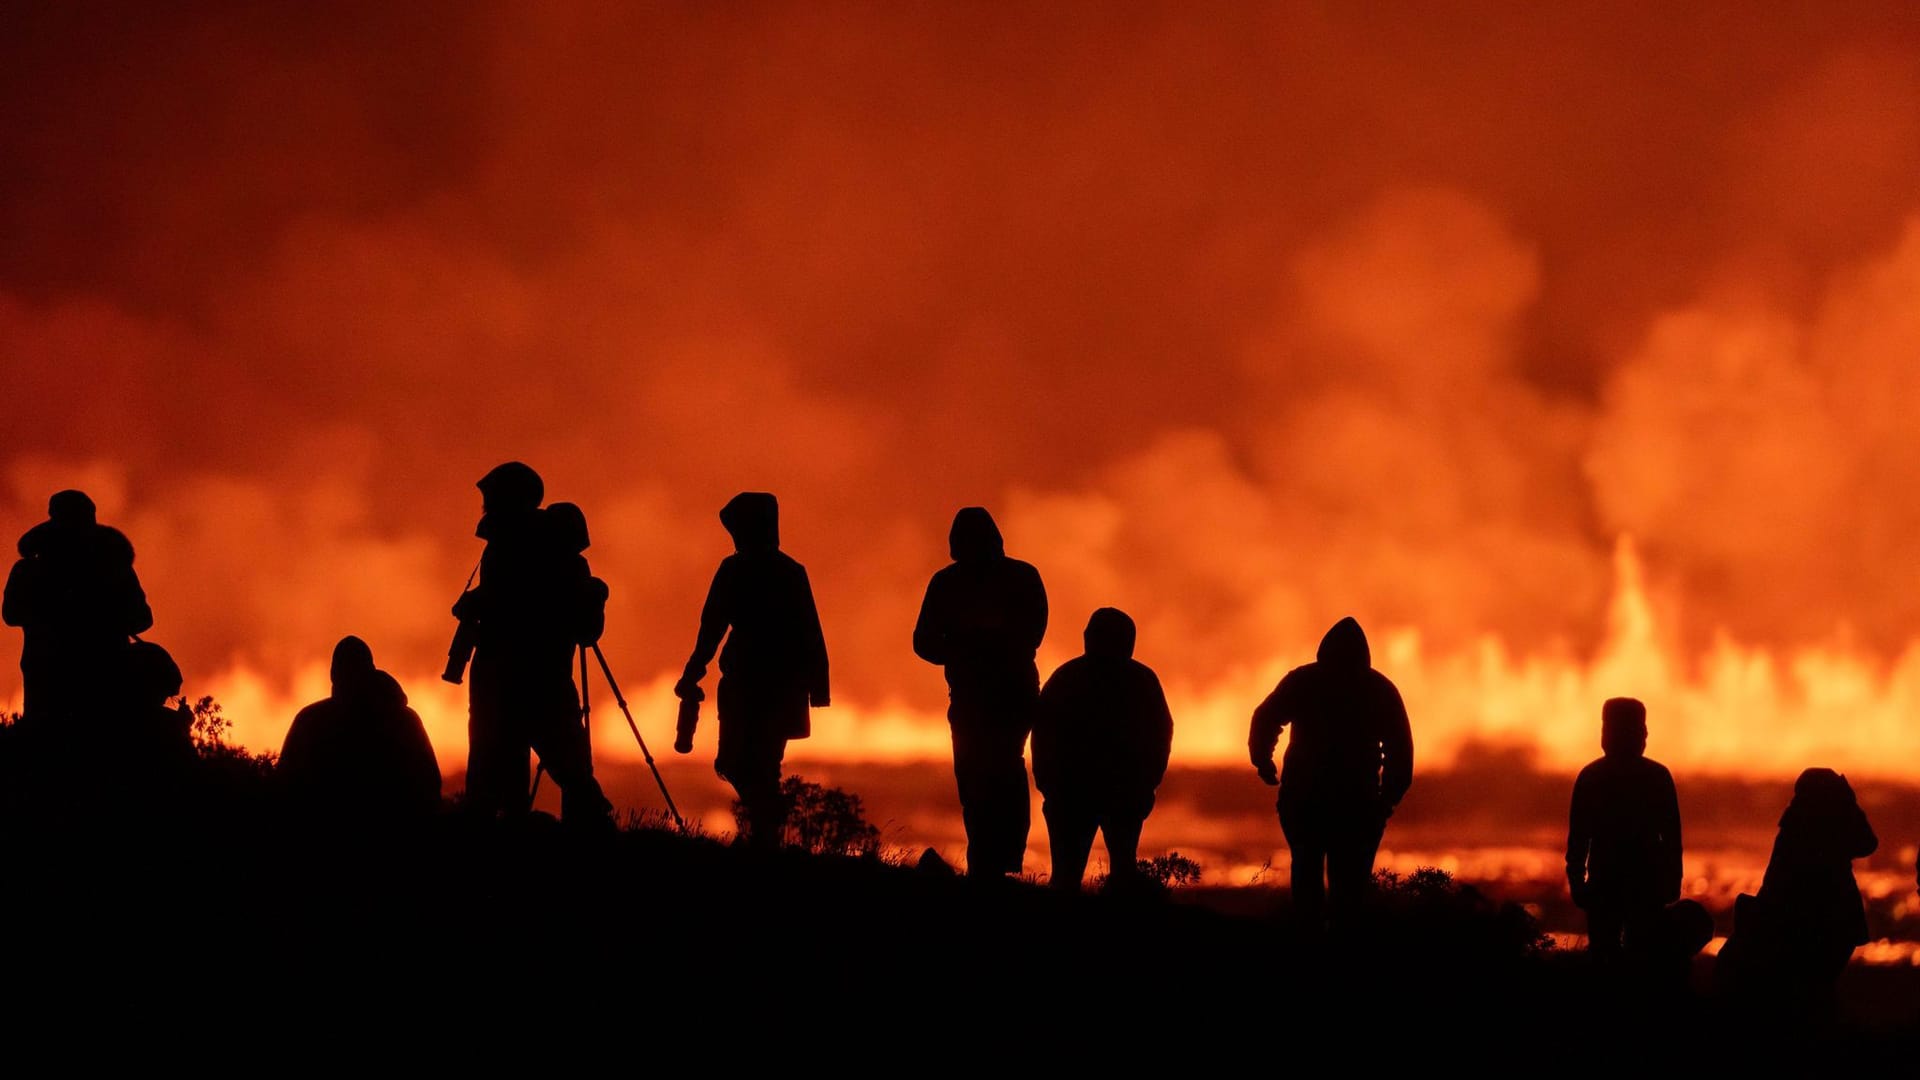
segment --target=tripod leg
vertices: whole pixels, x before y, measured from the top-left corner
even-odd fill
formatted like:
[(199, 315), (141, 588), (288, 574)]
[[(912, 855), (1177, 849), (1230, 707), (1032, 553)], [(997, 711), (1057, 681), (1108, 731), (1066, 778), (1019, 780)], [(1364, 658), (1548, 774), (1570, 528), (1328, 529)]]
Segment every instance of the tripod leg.
[(542, 779), (545, 774), (544, 764), (539, 764), (536, 768), (534, 779), (527, 797), (527, 811), (531, 813), (539, 791)]
[(592, 746), (591, 709), (588, 682), (587, 647), (579, 646), (579, 687), (582, 723), (584, 729), (589, 760), (591, 760)]
[(624, 696), (621, 691), (601, 648), (597, 643), (591, 647), (611, 691), (642, 752), (643, 756), (657, 783), (676, 826), (684, 831), (686, 826), (668, 790)]

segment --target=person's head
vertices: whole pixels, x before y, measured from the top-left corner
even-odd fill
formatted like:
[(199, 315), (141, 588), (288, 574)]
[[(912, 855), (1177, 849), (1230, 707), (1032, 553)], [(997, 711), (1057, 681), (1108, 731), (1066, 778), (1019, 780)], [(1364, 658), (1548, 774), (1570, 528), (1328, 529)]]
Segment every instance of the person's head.
[(763, 492), (742, 492), (731, 499), (720, 512), (720, 520), (732, 538), (738, 552), (773, 551), (779, 549), (778, 508), (777, 498), (772, 494)]
[(332, 654), (330, 673), (334, 696), (349, 695), (368, 685), (374, 676), (375, 667), (370, 648), (364, 641), (356, 636), (349, 635), (338, 642)]
[(1602, 750), (1609, 757), (1637, 757), (1644, 755), (1648, 736), (1646, 708), (1638, 699), (1621, 697), (1609, 699), (1602, 704)]
[(1107, 607), (1096, 610), (1092, 615), (1084, 632), (1085, 653), (1091, 657), (1126, 659), (1132, 656), (1136, 641), (1136, 625), (1130, 617), (1118, 609)]
[(1843, 809), (1856, 804), (1856, 796), (1844, 775), (1828, 768), (1815, 767), (1804, 770), (1797, 779), (1794, 787), (1793, 804), (1814, 811)]
[(128, 647), (127, 657), (129, 690), (136, 702), (143, 706), (159, 706), (180, 693), (183, 685), (183, 676), (177, 664), (164, 647), (152, 642), (136, 641)]
[(494, 468), (479, 480), (476, 485), (483, 495), (483, 513), (531, 511), (539, 507), (544, 498), (544, 485), (539, 475), (530, 467), (518, 461), (510, 461)]
[(1340, 667), (1365, 668), (1370, 667), (1370, 648), (1363, 630), (1357, 620), (1350, 616), (1341, 619), (1324, 636), (1317, 653), (1317, 662)]
[(949, 533), (950, 556), (955, 562), (999, 558), (1005, 554), (1003, 537), (989, 512), (983, 507), (974, 506), (961, 509), (956, 514)]
[(91, 498), (81, 491), (68, 489), (58, 492), (49, 499), (48, 512), (49, 520), (64, 526), (90, 526), (97, 523), (97, 509)]
[(544, 511), (554, 542), (566, 551), (572, 553), (584, 552), (591, 544), (584, 512), (575, 504), (568, 502), (557, 502), (546, 507)]

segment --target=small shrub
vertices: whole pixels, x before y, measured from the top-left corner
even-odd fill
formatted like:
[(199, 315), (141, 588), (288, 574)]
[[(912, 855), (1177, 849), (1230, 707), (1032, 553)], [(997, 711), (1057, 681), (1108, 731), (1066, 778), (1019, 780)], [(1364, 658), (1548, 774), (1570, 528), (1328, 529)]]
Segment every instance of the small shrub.
[[(780, 793), (786, 808), (782, 842), (813, 853), (877, 858), (881, 848), (879, 830), (865, 820), (862, 802), (858, 796), (840, 789), (811, 782), (798, 775), (782, 779)], [(744, 806), (736, 800), (732, 808), (742, 831), (747, 828)]]
[(1373, 876), (1374, 894), (1370, 901), (1375, 925), (1386, 941), (1398, 940), (1400, 945), (1417, 952), (1454, 951), (1492, 957), (1523, 957), (1549, 951), (1552, 942), (1533, 915), (1516, 903), (1497, 903), (1472, 886), (1461, 886), (1445, 870), (1422, 866), (1404, 877), (1390, 870), (1377, 871)]
[(1201, 883), (1203, 870), (1198, 862), (1175, 851), (1161, 855), (1149, 860), (1143, 859), (1136, 862), (1138, 872), (1143, 878), (1163, 887), (1188, 886)]

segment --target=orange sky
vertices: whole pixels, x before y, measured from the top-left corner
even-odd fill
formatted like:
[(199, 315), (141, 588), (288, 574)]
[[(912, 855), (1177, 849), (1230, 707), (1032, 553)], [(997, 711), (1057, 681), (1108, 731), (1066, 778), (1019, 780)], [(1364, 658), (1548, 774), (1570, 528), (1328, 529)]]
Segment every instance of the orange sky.
[(446, 609), (477, 552), (475, 478), (500, 459), (525, 458), (591, 517), (594, 568), (614, 586), (608, 652), (666, 738), (664, 679), (685, 657), (704, 584), (727, 545), (714, 512), (742, 488), (780, 493), (788, 548), (812, 570), (834, 660), (838, 725), (822, 717), (820, 755), (938, 753), (942, 683), (907, 647), (913, 613), (955, 506), (984, 502), (1054, 594), (1049, 662), (1069, 656), (1089, 610), (1115, 603), (1141, 621), (1141, 653), (1174, 691), (1186, 756), (1231, 757), (1252, 704), (1343, 613), (1372, 627), (1429, 748), (1485, 737), (1533, 742), (1557, 765), (1590, 755), (1600, 697), (1642, 691), (1655, 709), (1654, 749), (1689, 767), (1790, 771), (1808, 759), (1897, 774), (1920, 774), (1920, 583), (1907, 552), (1918, 534), (1920, 365), (1920, 20), (1908, 6), (1409, 5), (1063, 5), (987, 15), (971, 5), (596, 5), (342, 4), (305, 12), (10, 4), (0, 22), (0, 534), (37, 522), (52, 489), (83, 485), (138, 545), (161, 640), (269, 746), (341, 633), (360, 632), (421, 700), (440, 741), (458, 740), (460, 702), (430, 683), (451, 628)]

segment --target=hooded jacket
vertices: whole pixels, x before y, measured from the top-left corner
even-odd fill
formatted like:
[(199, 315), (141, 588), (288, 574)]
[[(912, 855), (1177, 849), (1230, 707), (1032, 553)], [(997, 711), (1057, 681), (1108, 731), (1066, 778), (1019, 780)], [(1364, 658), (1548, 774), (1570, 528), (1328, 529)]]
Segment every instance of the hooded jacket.
[(1758, 897), (1770, 920), (1805, 941), (1830, 943), (1849, 948), (1866, 943), (1869, 935), (1861, 895), (1851, 866), (1852, 860), (1867, 857), (1877, 849), (1877, 838), (1845, 777), (1827, 769), (1807, 769), (1796, 782), (1793, 799), (1783, 815)]
[(275, 772), (299, 811), (319, 818), (372, 820), (430, 814), (439, 803), (442, 780), (432, 745), (418, 716), (408, 705), (407, 695), (391, 675), (373, 667), (370, 653), (361, 664), (342, 665), (340, 657), (351, 650), (345, 641), (336, 651), (336, 675), (331, 697), (303, 708), (289, 728)]
[(1400, 802), (1412, 782), (1413, 750), (1409, 719), (1395, 684), (1371, 667), (1369, 646), (1359, 623), (1351, 617), (1341, 619), (1322, 639), (1316, 661), (1291, 670), (1253, 713), (1248, 747), (1255, 764), (1271, 761), (1281, 730), (1293, 726), (1281, 773), (1280, 801), (1297, 805), (1332, 805), (1373, 804), (1388, 812)]
[(967, 507), (956, 513), (949, 539), (952, 563), (932, 576), (912, 635), (915, 654), (928, 662), (944, 666), (948, 683), (957, 698), (981, 686), (994, 687), (1010, 681), (1024, 683), (1031, 694), (1038, 681), (1033, 659), (1048, 626), (1047, 594), (1038, 571), (1030, 564), (1007, 556), (998, 527), (984, 507)]
[(134, 549), (127, 537), (117, 529), (91, 522), (50, 520), (30, 528), (17, 542), (19, 557), (9, 575), (0, 612), (6, 624), (26, 629), (28, 655), (47, 645), (65, 641), (94, 640), (121, 642), (152, 627), (153, 616), (134, 568)]
[(805, 737), (807, 703), (824, 704), (830, 697), (828, 658), (818, 614), (806, 568), (779, 549), (778, 506), (773, 494), (749, 492), (734, 497), (719, 514), (737, 550), (722, 561), (713, 578), (702, 612), (696, 643), (683, 674), (681, 688), (696, 687), (718, 650), (720, 671), (736, 688), (732, 700), (761, 702), (788, 718), (786, 738)]
[(1052, 802), (1094, 804), (1124, 803), (1135, 806), (1150, 799), (1164, 777), (1170, 755), (1174, 723), (1161, 685), (1152, 669), (1132, 658), (1136, 630), (1131, 619), (1115, 609), (1102, 609), (1094, 614), (1085, 632), (1086, 652), (1057, 668), (1042, 690), (1032, 735), (1033, 777), (1042, 794)]

